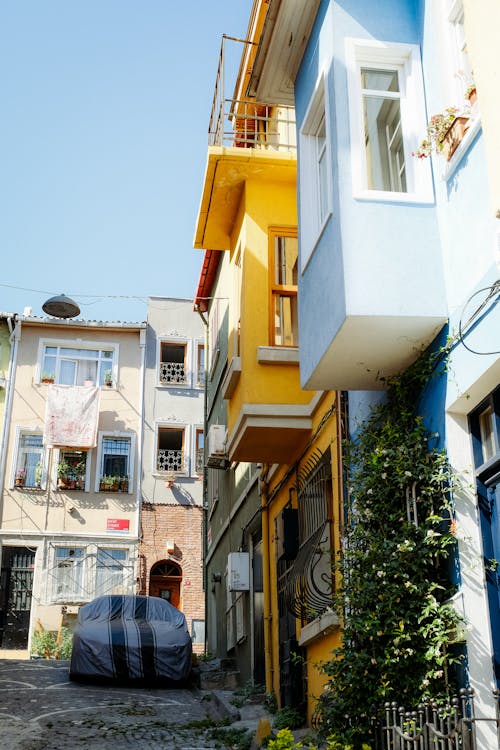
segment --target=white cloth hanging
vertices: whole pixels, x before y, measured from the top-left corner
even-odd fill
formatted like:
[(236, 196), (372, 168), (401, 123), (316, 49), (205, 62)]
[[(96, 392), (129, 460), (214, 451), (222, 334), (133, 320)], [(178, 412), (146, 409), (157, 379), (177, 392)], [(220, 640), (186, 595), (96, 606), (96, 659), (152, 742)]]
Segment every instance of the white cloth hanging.
[(44, 446), (59, 447), (72, 447), (82, 449), (94, 448), (97, 444), (97, 430), (99, 414), (100, 387), (58, 385), (52, 384), (47, 387), (47, 395), (43, 441)]

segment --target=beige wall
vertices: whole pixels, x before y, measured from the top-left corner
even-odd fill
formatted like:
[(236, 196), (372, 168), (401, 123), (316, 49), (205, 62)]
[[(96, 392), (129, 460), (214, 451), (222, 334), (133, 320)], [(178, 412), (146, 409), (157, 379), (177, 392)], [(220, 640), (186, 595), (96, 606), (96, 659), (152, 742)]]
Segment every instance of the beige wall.
[[(97, 549), (103, 547), (128, 550), (127, 573), (125, 577), (127, 593), (134, 593), (137, 562), (138, 501), (140, 482), (139, 449), (141, 438), (142, 406), (141, 342), (144, 334), (139, 328), (130, 328), (90, 325), (47, 325), (23, 321), (21, 325), (10, 426), (6, 448), (6, 467), (0, 511), (0, 542), (2, 546), (28, 546), (36, 551), (30, 631), (34, 628), (36, 620), (40, 619), (43, 626), (52, 629), (60, 622), (61, 608), (65, 605), (91, 600), (95, 596), (96, 562)], [(116, 381), (111, 388), (101, 387), (98, 430), (110, 434), (129, 433), (132, 439), (134, 475), (128, 492), (111, 492), (95, 489), (99, 471), (97, 464), (97, 447), (89, 451), (90, 471), (86, 490), (58, 490), (56, 474), (57, 450), (46, 450), (47, 477), (41, 488), (15, 488), (16, 446), (19, 428), (43, 429), (48, 385), (40, 383), (40, 339), (49, 339), (83, 348), (88, 343), (118, 345)], [(74, 603), (54, 600), (53, 586), (56, 546), (85, 548), (86, 562), (83, 595)], [(128, 522), (128, 532), (108, 531), (108, 518)]]

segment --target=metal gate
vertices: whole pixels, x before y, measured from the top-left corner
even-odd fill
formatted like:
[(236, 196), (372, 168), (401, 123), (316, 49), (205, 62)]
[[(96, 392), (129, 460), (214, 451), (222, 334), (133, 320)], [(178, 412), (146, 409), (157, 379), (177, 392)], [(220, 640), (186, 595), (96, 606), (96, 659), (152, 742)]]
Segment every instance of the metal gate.
[(24, 547), (4, 547), (2, 553), (2, 564), (0, 578), (0, 647), (7, 649), (24, 649), (28, 647), (29, 629), (35, 559), (35, 550)]

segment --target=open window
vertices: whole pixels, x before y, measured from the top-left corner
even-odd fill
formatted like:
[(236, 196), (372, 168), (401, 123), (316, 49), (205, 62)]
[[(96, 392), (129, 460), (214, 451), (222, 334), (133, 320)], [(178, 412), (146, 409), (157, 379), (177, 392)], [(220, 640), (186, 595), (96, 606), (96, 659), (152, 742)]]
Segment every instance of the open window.
[(271, 296), (270, 305), (271, 318), (270, 323), (270, 345), (275, 346), (281, 346), (294, 347), (298, 346), (297, 278), (298, 266), (298, 246), (297, 231), (293, 229), (271, 229), (269, 233), (269, 253), (270, 287)]
[(88, 490), (89, 482), (89, 475), (90, 463), (88, 451), (84, 450), (64, 449), (60, 449), (57, 464), (57, 487), (61, 490)]
[(159, 380), (161, 385), (183, 385), (187, 384), (187, 363), (186, 359), (187, 351), (186, 343), (164, 341), (160, 343), (160, 363)]
[(372, 200), (386, 200), (405, 202), (431, 202), (433, 198), (431, 175), (429, 165), (411, 157), (418, 143), (418, 133), (425, 131), (426, 121), (423, 85), (419, 48), (415, 45), (407, 45), (364, 39), (347, 39), (346, 44), (346, 61), (347, 65), (352, 168), (354, 197)]
[(159, 472), (184, 473), (186, 468), (185, 455), (185, 428), (160, 426), (157, 429), (156, 469)]

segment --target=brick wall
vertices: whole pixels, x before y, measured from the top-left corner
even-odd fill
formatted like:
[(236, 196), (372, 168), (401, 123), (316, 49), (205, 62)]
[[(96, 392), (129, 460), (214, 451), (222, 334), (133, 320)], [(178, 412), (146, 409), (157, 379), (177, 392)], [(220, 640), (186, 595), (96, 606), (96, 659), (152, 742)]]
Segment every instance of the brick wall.
[[(171, 561), (177, 564), (182, 572), (180, 608), (186, 617), (190, 634), (192, 620), (205, 620), (205, 596), (202, 584), (202, 508), (198, 506), (170, 505), (143, 503), (141, 515), (141, 541), (139, 549), (138, 593), (147, 595), (149, 591), (149, 579), (151, 568), (157, 563), (163, 561)], [(205, 644), (193, 644), (193, 650), (197, 653), (203, 652)], [(174, 552), (167, 552), (167, 540), (175, 542)]]

